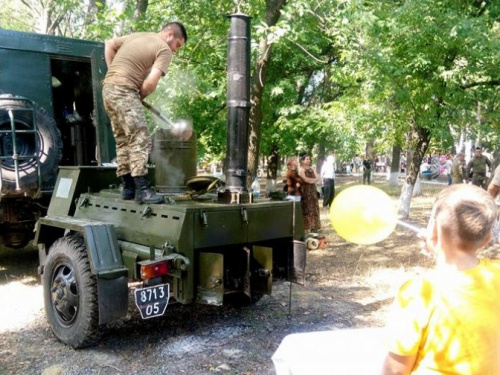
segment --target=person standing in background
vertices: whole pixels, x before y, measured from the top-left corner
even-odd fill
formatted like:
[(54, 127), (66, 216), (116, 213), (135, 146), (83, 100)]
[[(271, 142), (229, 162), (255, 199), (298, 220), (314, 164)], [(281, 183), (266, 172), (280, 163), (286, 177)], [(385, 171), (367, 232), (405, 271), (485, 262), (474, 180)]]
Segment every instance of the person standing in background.
[(482, 187), (483, 189), (487, 189), (487, 184), (488, 180), (487, 176), (487, 172), (489, 172), (492, 166), (490, 160), (486, 156), (482, 155), (482, 151), (480, 147), (475, 148), (474, 156), (469, 162), (467, 166), (467, 175), (470, 179), (472, 173), (472, 184), (476, 186)]
[(301, 189), (302, 181), (298, 173), (298, 161), (296, 156), (293, 156), (288, 159), (287, 163), (286, 180), (286, 191), (288, 195), (287, 199), (290, 199), (296, 201), (301, 201)]
[(452, 180), (452, 184), (460, 184), (464, 182), (465, 177), (464, 162), (465, 158), (465, 154), (461, 152), (456, 155), (455, 159), (452, 164), (450, 173)]
[(452, 154), (450, 153), (449, 152), (446, 156), (446, 160), (444, 164), (444, 171), (447, 177), (448, 185), (451, 185), (452, 183), (451, 169), (453, 162)]
[(329, 155), (324, 162), (321, 169), (320, 173), (323, 184), (323, 207), (329, 208), (335, 196), (335, 186), (334, 182), (335, 176), (334, 157), (331, 155)]
[(363, 161), (363, 184), (367, 183), (369, 186), (371, 183), (371, 176), (372, 166), (373, 164), (370, 158), (367, 156)]
[(357, 173), (359, 173), (361, 170), (362, 162), (359, 156), (360, 155), (356, 155), (354, 159), (355, 171)]
[(306, 153), (300, 153), (300, 160), (299, 175), (302, 181), (301, 192), (302, 196), (301, 200), (301, 204), (304, 221), (304, 229), (305, 233), (316, 232), (321, 228), (318, 196), (318, 192), (316, 188), (316, 184), (319, 179), (314, 168), (311, 167), (311, 157)]

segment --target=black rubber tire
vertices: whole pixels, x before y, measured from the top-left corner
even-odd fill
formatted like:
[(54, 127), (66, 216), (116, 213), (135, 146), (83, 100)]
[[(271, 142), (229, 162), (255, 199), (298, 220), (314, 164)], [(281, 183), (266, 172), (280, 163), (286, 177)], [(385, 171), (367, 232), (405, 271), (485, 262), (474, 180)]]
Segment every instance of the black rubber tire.
[(91, 345), (99, 336), (97, 288), (96, 277), (92, 274), (83, 238), (79, 235), (71, 235), (57, 240), (50, 248), (42, 276), (45, 307), (47, 318), (54, 334), (60, 341), (76, 349)]
[[(61, 135), (54, 119), (41, 107), (35, 103), (33, 104), (37, 133), (36, 139), (32, 134), (17, 134), (17, 152), (19, 156), (38, 155), (40, 160), (40, 168), (42, 183), (54, 180), (62, 155), (62, 144)], [(19, 159), (19, 176), (20, 188), (25, 191), (33, 189), (42, 188), (38, 186), (38, 178), (36, 157), (27, 159)], [(0, 130), (11, 130), (11, 121), (7, 111), (10, 107), (31, 108), (31, 103), (26, 99), (3, 93), (0, 97)], [(13, 159), (8, 159), (1, 162), (3, 191), (16, 191), (16, 177)], [(14, 111), (15, 125), (17, 130), (33, 130), (33, 119), (29, 111)], [(1, 133), (0, 138), (0, 155), (5, 156), (12, 155), (12, 143), (10, 134)], [(37, 151), (36, 142), (40, 146)]]

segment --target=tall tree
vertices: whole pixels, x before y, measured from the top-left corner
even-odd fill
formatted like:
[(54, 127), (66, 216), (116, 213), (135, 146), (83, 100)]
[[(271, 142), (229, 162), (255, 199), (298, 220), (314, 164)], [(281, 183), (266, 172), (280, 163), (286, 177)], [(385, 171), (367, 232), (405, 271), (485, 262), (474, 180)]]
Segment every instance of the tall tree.
[[(368, 98), (373, 105), (384, 105), (392, 103), (398, 114), (391, 123), (403, 134), (409, 134), (407, 147), (413, 151), (412, 160), (408, 160), (409, 164), (408, 173), (400, 199), (400, 213), (404, 218), (409, 215), (412, 192), (418, 177), (420, 164), (424, 155), (432, 144), (451, 148), (453, 140), (450, 134), (450, 128), (460, 129), (466, 127), (474, 131), (477, 101), (479, 97), (485, 102), (492, 103), (497, 94), (499, 47), (499, 30), (496, 26), (500, 9), (496, 2), (486, 2), (442, 0), (408, 0), (403, 2), (385, 1), (374, 3), (350, 3), (345, 15), (347, 20), (340, 31), (358, 43), (345, 50), (345, 63), (361, 82), (359, 95)], [(487, 116), (491, 123), (498, 122), (495, 114), (490, 110)]]
[(45, 34), (84, 38), (89, 36), (86, 32), (89, 27), (95, 23), (97, 14), (106, 6), (106, 0), (87, 0), (83, 2), (79, 0), (5, 0), (5, 5), (0, 12), (0, 21), (7, 27), (12, 26), (12, 28), (27, 31), (32, 31)]
[[(262, 118), (263, 118), (262, 103), (263, 93), (267, 78), (267, 70), (271, 59), (272, 41), (265, 35), (260, 38), (256, 61), (255, 62), (254, 72), (252, 80), (250, 98), (252, 105), (250, 112), (249, 146), (248, 161), (249, 168), (252, 175), (256, 174), (258, 163), (260, 145)], [(266, 6), (264, 23), (267, 27), (271, 27), (275, 26), (279, 19), (282, 9), (286, 4), (288, 0), (266, 0)]]

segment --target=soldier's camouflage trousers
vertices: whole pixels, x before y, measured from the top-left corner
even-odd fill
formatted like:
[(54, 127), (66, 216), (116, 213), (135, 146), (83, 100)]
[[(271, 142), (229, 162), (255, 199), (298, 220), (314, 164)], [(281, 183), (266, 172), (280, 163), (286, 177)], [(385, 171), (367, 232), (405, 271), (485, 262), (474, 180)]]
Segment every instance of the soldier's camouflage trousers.
[(152, 145), (147, 126), (144, 109), (141, 103), (139, 93), (135, 90), (119, 86), (106, 84), (103, 88), (103, 97), (105, 109), (110, 118), (113, 133), (116, 143), (117, 176), (121, 176), (129, 173), (134, 177), (139, 176), (143, 176), (147, 174), (147, 161), (152, 148)]
[(487, 189), (487, 185), (488, 179), (486, 175), (480, 174), (473, 174), (472, 180), (472, 184), (476, 186), (481, 187), (484, 189)]

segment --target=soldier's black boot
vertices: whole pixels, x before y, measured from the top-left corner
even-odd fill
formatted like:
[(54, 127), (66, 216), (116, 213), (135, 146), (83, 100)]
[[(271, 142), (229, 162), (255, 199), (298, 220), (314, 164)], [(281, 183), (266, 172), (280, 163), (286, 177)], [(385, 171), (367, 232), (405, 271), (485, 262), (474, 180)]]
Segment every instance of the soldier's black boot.
[(122, 182), (122, 199), (125, 200), (131, 200), (135, 198), (135, 192), (136, 190), (134, 180), (130, 173), (129, 174), (123, 175), (121, 176)]
[(146, 204), (158, 204), (163, 203), (164, 200), (163, 196), (156, 194), (151, 188), (145, 176), (138, 177), (133, 177), (135, 185), (135, 202), (139, 204), (145, 203)]

